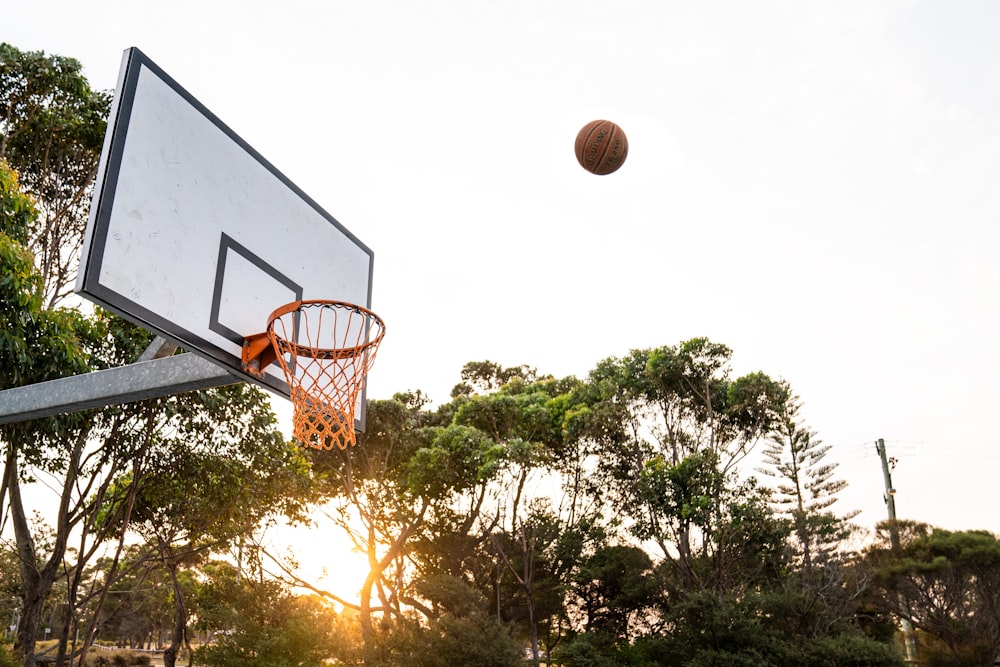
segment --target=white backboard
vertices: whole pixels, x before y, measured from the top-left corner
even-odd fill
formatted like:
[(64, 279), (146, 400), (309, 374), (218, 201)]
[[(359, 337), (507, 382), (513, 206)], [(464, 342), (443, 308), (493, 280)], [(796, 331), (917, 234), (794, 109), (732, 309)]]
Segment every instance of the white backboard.
[(246, 378), (287, 396), (288, 387), (277, 365), (269, 367), (262, 381), (242, 373), (240, 365), (243, 336), (265, 331), (268, 315), (282, 304), (301, 299), (333, 299), (371, 308), (373, 252), (136, 48), (125, 51), (98, 175), (76, 291), (89, 299)]

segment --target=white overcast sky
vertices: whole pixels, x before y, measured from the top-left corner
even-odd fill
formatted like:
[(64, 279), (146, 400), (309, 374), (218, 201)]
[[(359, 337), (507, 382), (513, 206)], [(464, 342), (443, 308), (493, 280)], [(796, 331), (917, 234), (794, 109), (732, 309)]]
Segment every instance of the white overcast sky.
[[(873, 441), (883, 437), (899, 462), (894, 474), (899, 515), (948, 528), (1000, 529), (998, 478), (1000, 230), (1000, 3), (991, 1), (725, 2), (534, 0), (191, 2), (31, 1), (5, 4), (0, 37), (16, 47), (78, 58), (94, 88), (113, 89), (124, 48), (137, 46), (376, 252), (373, 309), (386, 319), (388, 332), (368, 387), (373, 398), (415, 388), (444, 403), (465, 362), (488, 359), (507, 365), (527, 364), (546, 374), (584, 376), (602, 358), (704, 335), (733, 347), (736, 373), (760, 370), (789, 381), (805, 403), (804, 417), (823, 439), (848, 486), (839, 509), (860, 509), (859, 523), (870, 527), (885, 516), (882, 474)], [(629, 135), (630, 155), (621, 171), (605, 178), (586, 174), (573, 160), (577, 128), (601, 116), (617, 121)]]

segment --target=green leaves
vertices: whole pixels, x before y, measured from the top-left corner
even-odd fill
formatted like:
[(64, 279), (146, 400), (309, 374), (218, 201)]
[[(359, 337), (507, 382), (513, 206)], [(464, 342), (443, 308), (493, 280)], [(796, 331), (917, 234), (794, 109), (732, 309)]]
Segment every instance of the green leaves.
[(407, 466), (407, 486), (415, 494), (426, 497), (438, 498), (466, 490), (489, 479), (496, 473), (505, 457), (505, 449), (480, 430), (470, 426), (455, 425), (438, 430), (429, 447), (424, 447), (416, 451)]
[[(615, 409), (621, 422), (631, 425), (633, 432), (649, 432), (655, 439), (651, 448), (666, 454), (675, 463), (688, 455), (707, 448), (719, 453), (723, 468), (727, 469), (771, 429), (787, 396), (786, 386), (759, 371), (735, 379), (730, 376), (731, 350), (725, 345), (714, 343), (705, 338), (695, 338), (675, 345), (643, 350), (633, 350), (625, 358), (604, 360), (591, 374), (589, 380), (588, 403)], [(608, 435), (629, 438), (631, 433), (610, 431)]]
[(38, 216), (33, 202), (20, 188), (16, 174), (0, 160), (0, 388), (9, 388), (88, 371), (87, 353), (80, 343), (80, 334), (86, 333), (85, 319), (73, 311), (43, 310), (42, 279), (34, 264), (34, 258), (24, 245), (28, 229)]
[(199, 597), (204, 603), (213, 630), (225, 630), (217, 634), (214, 641), (198, 648), (196, 652), (196, 664), (212, 667), (240, 667), (250, 664), (260, 667), (323, 667), (334, 656), (346, 658), (350, 651), (351, 638), (343, 631), (344, 621), (341, 615), (318, 599), (310, 596), (294, 596), (276, 582), (230, 575), (217, 564), (205, 569), (210, 576)]
[(6, 164), (4, 160), (0, 159), (0, 233), (9, 237), (17, 244), (24, 245), (28, 242), (28, 232), (37, 218), (38, 214), (33, 200), (22, 191), (16, 172)]
[(22, 52), (6, 43), (0, 45), (0, 159), (5, 159), (19, 171), (23, 189), (34, 197), (40, 215), (35, 219), (21, 218), (17, 229), (6, 231), (33, 251), (40, 271), (46, 303), (53, 305), (68, 293), (68, 285), (73, 279), (90, 201), (88, 193), (93, 186), (112, 96), (107, 93), (92, 91), (77, 60), (38, 52)]
[[(704, 451), (686, 458), (676, 465), (670, 465), (661, 457), (654, 457), (645, 463), (638, 482), (638, 492), (645, 502), (659, 514), (672, 519), (682, 526), (691, 525), (710, 527), (717, 507), (722, 484), (722, 476), (717, 469), (718, 457), (709, 451)], [(654, 537), (650, 534), (644, 537)]]

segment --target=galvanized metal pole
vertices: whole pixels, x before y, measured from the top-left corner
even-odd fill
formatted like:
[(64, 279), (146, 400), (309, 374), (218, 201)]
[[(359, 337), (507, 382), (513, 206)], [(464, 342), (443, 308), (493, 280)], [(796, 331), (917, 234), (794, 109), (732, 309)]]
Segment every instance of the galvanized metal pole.
[(176, 355), (136, 362), (127, 366), (108, 369), (0, 391), (0, 424), (13, 423), (91, 408), (131, 402), (242, 382), (241, 378), (230, 373), (221, 367), (192, 353)]

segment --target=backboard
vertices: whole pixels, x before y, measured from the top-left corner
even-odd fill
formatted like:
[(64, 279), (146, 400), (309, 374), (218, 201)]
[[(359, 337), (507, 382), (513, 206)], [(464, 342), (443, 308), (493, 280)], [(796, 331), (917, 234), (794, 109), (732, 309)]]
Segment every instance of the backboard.
[(95, 189), (76, 289), (79, 294), (248, 380), (287, 396), (289, 391), (280, 367), (272, 364), (259, 379), (240, 370), (243, 337), (264, 331), (270, 313), (287, 302), (306, 299), (335, 299), (371, 308), (373, 252), (138, 49), (130, 47), (124, 54)]

